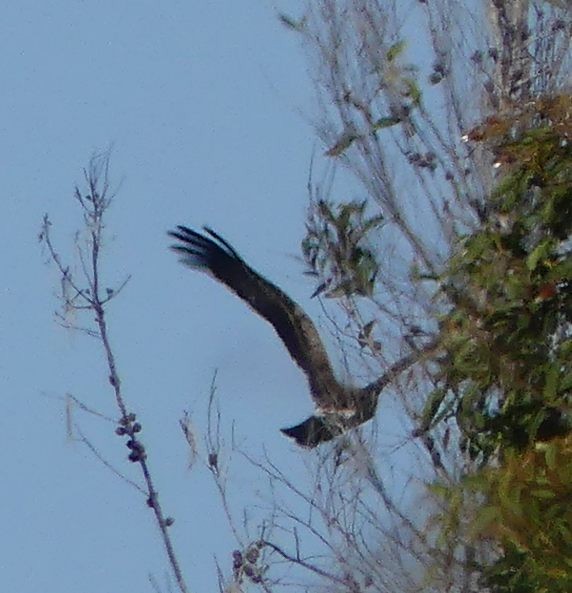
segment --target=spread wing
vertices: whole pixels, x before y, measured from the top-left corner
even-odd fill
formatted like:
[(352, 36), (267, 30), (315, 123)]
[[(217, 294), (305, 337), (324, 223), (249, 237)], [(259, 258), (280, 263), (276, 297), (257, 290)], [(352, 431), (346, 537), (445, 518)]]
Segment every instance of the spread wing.
[(169, 235), (179, 241), (171, 247), (181, 256), (180, 260), (190, 267), (208, 272), (253, 308), (257, 313), (271, 324), (285, 345), (291, 356), (306, 374), (314, 401), (321, 407), (336, 406), (336, 395), (341, 389), (333, 373), (327, 354), (316, 329), (311, 320), (297, 304), (280, 289), (249, 267), (228, 242), (210, 228), (204, 226), (205, 234), (198, 233), (184, 226), (178, 226), (176, 231), (170, 231)]

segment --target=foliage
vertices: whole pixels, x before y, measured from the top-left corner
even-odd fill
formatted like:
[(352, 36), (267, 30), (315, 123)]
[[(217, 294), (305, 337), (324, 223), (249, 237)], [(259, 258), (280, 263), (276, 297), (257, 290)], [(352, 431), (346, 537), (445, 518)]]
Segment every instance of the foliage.
[[(456, 418), (473, 455), (483, 454), (485, 460), (499, 446), (524, 447), (537, 438), (545, 438), (559, 432), (559, 411), (565, 411), (570, 403), (572, 337), (570, 333), (572, 318), (572, 264), (569, 240), (572, 229), (572, 151), (567, 139), (550, 126), (524, 132), (521, 138), (502, 144), (499, 152), (512, 155), (513, 165), (488, 203), (489, 219), (478, 231), (461, 239), (443, 280), (443, 291), (453, 304), (441, 321), (441, 336), (448, 355), (446, 365), (442, 367), (442, 384), (435, 390), (426, 408), (424, 421), (433, 423), (439, 410), (448, 409)], [(435, 400), (440, 393), (443, 397), (436, 407)]]
[[(356, 177), (364, 188), (371, 210), (384, 213), (384, 232), (374, 231), (383, 272), (369, 277), (371, 289), (360, 293), (374, 298), (338, 303), (363, 337), (384, 346), (370, 350), (379, 361), (395, 352), (419, 352), (424, 344), (441, 345), (392, 386), (415, 429), (410, 434), (428, 454), (419, 475), (434, 485), (446, 508), (438, 524), (441, 537), (424, 524), (419, 548), (430, 553), (424, 567), (426, 580), (408, 590), (518, 592), (571, 589), (565, 579), (572, 550), (561, 530), (571, 520), (562, 501), (571, 495), (570, 477), (563, 469), (558, 478), (546, 464), (544, 451), (557, 460), (559, 471), (569, 465), (572, 333), (571, 258), (571, 101), (562, 84), (569, 64), (570, 23), (535, 3), (472, 3), (460, 28), (452, 26), (450, 2), (420, 2), (430, 34), (412, 38), (398, 3), (323, 0), (312, 4), (307, 28), (300, 32), (316, 56), (320, 106), (317, 127), (329, 157)], [(341, 285), (352, 268), (340, 254), (333, 221), (330, 242), (324, 238), (320, 224), (310, 226), (304, 253), (311, 269), (323, 282), (319, 290)], [(506, 502), (512, 492), (520, 492), (519, 524)], [(406, 63), (427, 40), (430, 58)], [(399, 533), (415, 541), (416, 533), (401, 523)], [(339, 294), (359, 294), (349, 282)], [(382, 439), (394, 427), (383, 423)], [(311, 210), (310, 222), (324, 215)], [(466, 124), (477, 118), (482, 123), (472, 128)], [(483, 46), (481, 32), (487, 29), (487, 43)], [(437, 513), (431, 508), (421, 522)], [(381, 580), (374, 585), (381, 591), (386, 584)], [(328, 203), (334, 219), (340, 214)], [(468, 22), (480, 33), (473, 37)], [(544, 552), (561, 551), (545, 559)]]
[(312, 204), (308, 219), (306, 235), (302, 243), (302, 250), (309, 274), (320, 278), (322, 282), (314, 293), (313, 297), (325, 291), (326, 296), (331, 297), (358, 295), (371, 296), (378, 271), (378, 267), (373, 251), (364, 245), (369, 232), (383, 223), (383, 216), (366, 217), (366, 202), (349, 202), (335, 205), (323, 200)]
[(504, 554), (494, 565), (485, 571), (483, 580), (500, 592), (525, 591), (544, 592), (566, 592), (572, 590), (572, 508), (570, 504), (572, 492), (572, 436), (554, 439), (547, 443), (540, 443), (523, 454), (508, 452), (501, 467), (488, 470), (478, 477), (472, 485), (487, 496), (487, 505), (479, 511), (475, 524), (480, 532), (504, 543)]
[[(460, 239), (442, 280), (442, 297), (450, 303), (440, 322), (441, 341), (446, 352), (437, 373), (437, 386), (428, 399), (423, 415), (424, 431), (447, 419), (455, 419), (461, 436), (461, 446), (480, 469), (467, 475), (460, 487), (471, 500), (482, 500), (472, 523), (473, 537), (489, 538), (501, 545), (500, 557), (483, 571), (483, 584), (499, 592), (572, 591), (572, 514), (569, 503), (572, 498), (572, 263), (572, 148), (569, 141), (570, 119), (570, 96), (539, 100), (538, 105), (557, 105), (549, 114), (540, 110), (530, 116), (531, 127), (522, 131), (516, 125), (506, 126), (504, 139), (495, 135), (497, 159), (508, 168), (486, 206), (487, 217), (477, 231)], [(461, 492), (451, 497), (451, 489), (444, 489), (451, 501), (465, 499)]]

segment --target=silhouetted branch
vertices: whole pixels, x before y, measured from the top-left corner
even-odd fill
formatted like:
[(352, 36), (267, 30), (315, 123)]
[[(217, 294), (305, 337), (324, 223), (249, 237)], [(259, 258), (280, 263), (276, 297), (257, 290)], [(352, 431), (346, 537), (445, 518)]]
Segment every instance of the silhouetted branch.
[[(116, 434), (128, 438), (126, 445), (130, 451), (129, 460), (139, 465), (145, 482), (145, 490), (127, 479), (127, 481), (147, 496), (147, 505), (153, 510), (170, 564), (181, 592), (189, 593), (179, 564), (168, 529), (174, 519), (165, 516), (150, 471), (145, 447), (140, 439), (141, 425), (136, 419), (136, 415), (129, 410), (122, 391), (122, 385), (117, 362), (111, 343), (106, 315), (106, 305), (121, 292), (128, 282), (129, 276), (115, 289), (103, 288), (101, 265), (105, 216), (114, 198), (111, 192), (109, 174), (110, 156), (108, 152), (93, 157), (84, 172), (86, 191), (76, 187), (74, 196), (82, 211), (84, 227), (75, 237), (83, 280), (79, 281), (73, 277), (70, 267), (64, 263), (54, 245), (51, 235), (52, 223), (45, 214), (39, 238), (47, 248), (51, 260), (61, 274), (61, 298), (63, 311), (56, 316), (67, 328), (76, 329), (100, 340), (107, 362), (108, 378), (120, 416)], [(66, 321), (71, 313), (91, 311), (95, 314), (95, 329), (80, 326)], [(78, 429), (82, 442), (114, 473), (122, 478), (126, 478), (105, 461), (94, 446)], [(81, 237), (85, 237), (85, 245), (81, 241)]]

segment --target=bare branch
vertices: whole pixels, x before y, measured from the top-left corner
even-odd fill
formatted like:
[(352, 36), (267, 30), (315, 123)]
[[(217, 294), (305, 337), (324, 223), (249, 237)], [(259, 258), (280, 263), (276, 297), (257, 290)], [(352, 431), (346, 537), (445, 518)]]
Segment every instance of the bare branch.
[[(82, 209), (84, 225), (81, 235), (86, 235), (86, 245), (80, 244), (80, 234), (75, 240), (81, 268), (86, 286), (80, 286), (72, 276), (69, 266), (64, 264), (51, 239), (51, 222), (46, 214), (44, 218), (39, 238), (46, 245), (51, 260), (59, 271), (61, 276), (63, 314), (59, 315), (60, 322), (69, 328), (77, 328), (91, 336), (99, 339), (106, 357), (109, 380), (120, 415), (119, 425), (116, 430), (117, 435), (128, 437), (126, 445), (130, 451), (129, 460), (139, 465), (145, 482), (145, 490), (133, 482), (127, 479), (101, 456), (96, 448), (76, 426), (82, 441), (99, 460), (114, 473), (145, 494), (147, 498), (147, 505), (153, 510), (167, 555), (181, 593), (188, 592), (169, 532), (173, 519), (165, 516), (151, 474), (147, 458), (147, 453), (139, 435), (142, 428), (134, 413), (129, 410), (123, 394), (118, 366), (109, 335), (105, 307), (113, 297), (120, 293), (128, 281), (129, 277), (121, 283), (118, 289), (102, 289), (101, 255), (103, 244), (105, 216), (115, 197), (110, 188), (109, 169), (110, 154), (107, 152), (93, 157), (83, 173), (87, 191), (83, 191), (77, 186), (73, 195)], [(95, 329), (78, 326), (74, 323), (67, 322), (67, 314), (71, 311), (92, 311), (95, 315)]]

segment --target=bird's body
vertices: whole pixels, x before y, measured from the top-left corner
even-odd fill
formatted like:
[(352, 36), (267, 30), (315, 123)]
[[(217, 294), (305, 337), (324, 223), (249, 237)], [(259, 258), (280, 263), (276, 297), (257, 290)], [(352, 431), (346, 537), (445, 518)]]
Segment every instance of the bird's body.
[(324, 346), (314, 325), (299, 305), (280, 289), (249, 267), (228, 242), (211, 229), (205, 227), (206, 234), (201, 234), (182, 225), (168, 234), (180, 242), (171, 247), (181, 255), (181, 261), (190, 267), (207, 272), (247, 303), (255, 312), (271, 324), (294, 360), (306, 374), (312, 397), (316, 405), (316, 413), (300, 424), (290, 428), (282, 429), (283, 433), (292, 438), (300, 445), (311, 447), (340, 435), (372, 418), (376, 410), (379, 392), (389, 381), (387, 374), (364, 388), (349, 387), (339, 382), (336, 378)]

